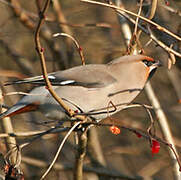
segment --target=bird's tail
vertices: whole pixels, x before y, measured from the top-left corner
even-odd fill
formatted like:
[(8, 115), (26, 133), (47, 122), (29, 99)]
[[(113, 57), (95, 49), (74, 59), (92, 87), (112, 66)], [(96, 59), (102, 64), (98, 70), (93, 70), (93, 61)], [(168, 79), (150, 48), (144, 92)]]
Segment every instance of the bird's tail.
[(16, 104), (10, 108), (6, 111), (0, 114), (0, 119), (7, 117), (13, 116), (18, 114), (32, 111), (37, 110), (38, 106), (37, 104), (30, 104), (22, 103), (18, 103)]

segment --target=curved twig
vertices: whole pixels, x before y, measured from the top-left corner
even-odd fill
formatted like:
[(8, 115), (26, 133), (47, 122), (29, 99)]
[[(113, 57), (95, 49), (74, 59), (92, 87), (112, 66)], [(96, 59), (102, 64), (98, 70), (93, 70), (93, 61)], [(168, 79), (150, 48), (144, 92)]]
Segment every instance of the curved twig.
[(136, 14), (132, 12), (122, 8), (112, 5), (111, 5), (104, 3), (94, 1), (90, 0), (80, 0), (80, 1), (89, 3), (94, 4), (100, 5), (102, 6), (109, 7), (114, 9), (119, 10), (126, 13), (136, 17), (138, 17), (146, 22), (148, 22), (148, 23), (153, 25), (159, 30), (163, 31), (176, 39), (180, 41), (181, 41), (181, 37), (178, 36), (173, 33), (165, 28), (154, 22), (142, 16)]
[(69, 38), (73, 41), (77, 48), (82, 62), (82, 65), (85, 65), (85, 60), (82, 49), (77, 40), (72, 36), (66, 33), (57, 33), (52, 35), (54, 36), (52, 37), (63, 36), (68, 37)]
[[(42, 70), (42, 71), (46, 85), (46, 89), (47, 88), (49, 92), (52, 96), (59, 104), (65, 111), (65, 112), (69, 117), (73, 117), (76, 113), (64, 103), (62, 99), (58, 96), (56, 92), (54, 91), (50, 81), (49, 82), (48, 76), (45, 60), (44, 54), (44, 50), (41, 45), (40, 40), (40, 31), (41, 27), (43, 24), (45, 20), (45, 14), (49, 6), (50, 2), (50, 0), (47, 0), (42, 11), (38, 14), (40, 15), (39, 18), (38, 26), (37, 26), (35, 34), (35, 41), (36, 49), (38, 53), (40, 59)], [(85, 120), (85, 116), (76, 116), (76, 118), (78, 118), (82, 120)]]
[(57, 159), (64, 144), (67, 139), (72, 132), (81, 122), (80, 121), (76, 123), (75, 123), (67, 133), (63, 139), (60, 145), (54, 158), (52, 162), (46, 171), (42, 176), (40, 179), (41, 180), (45, 178), (47, 174), (48, 174), (55, 163)]
[(56, 127), (58, 128), (52, 128), (47, 131), (48, 130), (37, 131), (21, 132), (4, 133), (0, 133), (0, 138), (13, 137), (25, 137), (36, 136), (40, 136), (45, 135), (49, 133), (53, 133), (51, 134), (56, 133), (65, 132), (69, 130), (71, 128), (65, 127), (67, 128), (60, 128)]

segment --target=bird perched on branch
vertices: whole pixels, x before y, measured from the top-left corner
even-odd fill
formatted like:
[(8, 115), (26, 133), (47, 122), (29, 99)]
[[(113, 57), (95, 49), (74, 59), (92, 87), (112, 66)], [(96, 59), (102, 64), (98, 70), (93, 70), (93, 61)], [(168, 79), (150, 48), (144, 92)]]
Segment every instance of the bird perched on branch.
[[(152, 58), (142, 55), (130, 55), (117, 58), (107, 64), (91, 64), (83, 66), (77, 66), (69, 69), (48, 74), (48, 77), (52, 85), (54, 90), (62, 99), (64, 103), (77, 113), (83, 114), (92, 118), (98, 121), (106, 117), (115, 113), (121, 110), (134, 100), (134, 99), (141, 91), (149, 78), (159, 65), (159, 62), (155, 62)], [(12, 116), (20, 113), (32, 111), (40, 111), (48, 118), (60, 120), (66, 116), (66, 112), (56, 101), (50, 94), (45, 85), (45, 82), (43, 76), (35, 76), (37, 77), (27, 78), (23, 80), (14, 81), (6, 85), (28, 83), (39, 85), (30, 91), (29, 95), (26, 95), (19, 100), (16, 104), (0, 115), (0, 119), (7, 116)]]

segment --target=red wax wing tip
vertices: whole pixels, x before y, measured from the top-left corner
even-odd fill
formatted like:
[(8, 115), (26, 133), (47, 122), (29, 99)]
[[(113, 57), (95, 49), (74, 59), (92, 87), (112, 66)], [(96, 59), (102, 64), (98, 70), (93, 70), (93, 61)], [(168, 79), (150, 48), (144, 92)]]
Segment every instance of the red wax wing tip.
[(159, 153), (160, 147), (160, 143), (158, 141), (154, 140), (152, 140), (152, 148), (151, 146), (152, 150), (152, 154), (156, 154)]
[(7, 115), (9, 117), (22, 113), (33, 111), (37, 110), (39, 106), (39, 102), (35, 102), (31, 104), (29, 104), (11, 113)]
[(45, 89), (49, 89), (48, 86), (45, 86)]
[(76, 113), (78, 113), (78, 110), (73, 111)]
[(113, 125), (113, 126), (110, 127), (110, 131), (114, 134), (116, 135), (120, 134), (121, 131), (120, 130), (118, 127)]
[(142, 136), (140, 133), (136, 132), (137, 137), (139, 138), (143, 137)]

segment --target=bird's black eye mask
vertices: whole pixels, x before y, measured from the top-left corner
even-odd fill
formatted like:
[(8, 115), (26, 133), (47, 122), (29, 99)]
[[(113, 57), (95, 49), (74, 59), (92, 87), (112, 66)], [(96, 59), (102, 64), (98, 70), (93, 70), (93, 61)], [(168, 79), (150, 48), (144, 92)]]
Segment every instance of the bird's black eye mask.
[(155, 62), (155, 61), (142, 60), (143, 63), (148, 67), (152, 66)]
[(156, 72), (157, 68), (154, 68), (149, 74), (149, 76), (147, 80), (148, 81), (151, 79), (155, 72)]
[[(142, 61), (146, 66), (151, 68), (151, 70), (149, 74), (148, 80), (150, 80), (153, 75), (156, 71), (158, 66), (162, 66), (162, 63), (159, 61), (155, 62), (157, 61), (152, 61), (144, 60)], [(155, 64), (155, 67), (153, 68), (149, 67), (153, 65)]]

